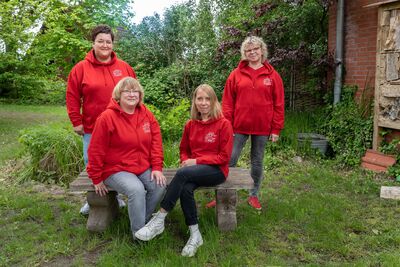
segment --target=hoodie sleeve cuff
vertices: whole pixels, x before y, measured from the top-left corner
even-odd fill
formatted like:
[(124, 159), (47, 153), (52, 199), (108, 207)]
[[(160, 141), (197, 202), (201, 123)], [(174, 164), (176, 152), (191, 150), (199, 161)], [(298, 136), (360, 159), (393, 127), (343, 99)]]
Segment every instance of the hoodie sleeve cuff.
[(152, 171), (158, 171), (162, 172), (162, 166), (154, 166), (153, 168), (152, 166)]
[(101, 178), (102, 177), (97, 177), (99, 178), (92, 178), (93, 184), (96, 185), (103, 181)]
[(80, 126), (78, 125), (83, 125), (82, 121), (75, 121), (73, 122), (72, 123), (73, 127)]
[(278, 135), (279, 137), (281, 130), (279, 129), (273, 129), (271, 132), (271, 134)]

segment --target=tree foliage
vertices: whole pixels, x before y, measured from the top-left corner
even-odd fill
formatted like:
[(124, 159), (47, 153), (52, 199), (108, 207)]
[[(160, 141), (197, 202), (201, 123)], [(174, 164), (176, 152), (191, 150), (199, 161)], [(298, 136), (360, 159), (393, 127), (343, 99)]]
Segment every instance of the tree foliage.
[(219, 17), (219, 23), (222, 36), (218, 50), (218, 58), (227, 65), (232, 65), (239, 57), (239, 47), (245, 36), (252, 35), (261, 36), (267, 44), (269, 52), (269, 61), (279, 70), (286, 82), (293, 68), (304, 68), (310, 79), (316, 79), (315, 83), (311, 85), (313, 91), (326, 90), (327, 87), (323, 78), (326, 71), (330, 64), (327, 51), (327, 39), (328, 33), (327, 22), (328, 0), (296, 0), (246, 1), (246, 5), (241, 6), (240, 1), (224, 0), (218, 0), (219, 7), (222, 11)]
[(123, 30), (128, 30), (131, 25), (128, 18), (132, 15), (127, 11), (130, 0), (107, 1), (103, 0), (67, 1), (57, 0), (45, 0), (41, 1), (27, 0), (10, 0), (3, 3), (0, 15), (0, 38), (3, 42), (4, 50), (0, 55), (0, 96), (35, 101), (49, 95), (51, 97), (43, 102), (53, 102), (52, 94), (48, 94), (48, 90), (59, 90), (56, 99), (63, 99), (64, 89), (60, 84), (65, 83), (60, 78), (65, 78), (73, 66), (82, 59), (90, 47), (90, 42), (87, 38), (91, 28), (96, 24), (105, 23)]
[[(268, 45), (270, 62), (280, 71), (284, 79), (289, 76), (293, 65), (303, 66), (307, 74), (313, 82), (307, 86), (317, 91), (323, 86), (324, 71), (327, 65), (327, 0), (192, 0), (171, 6), (164, 13), (144, 18), (138, 25), (130, 23), (133, 14), (129, 6), (133, 0), (45, 0), (41, 1), (27, 0), (10, 0), (5, 3), (0, 15), (0, 40), (4, 42), (5, 52), (0, 54), (0, 97), (25, 98), (35, 98), (34, 91), (44, 93), (54, 86), (48, 86), (48, 81), (57, 82), (66, 77), (73, 65), (84, 58), (91, 45), (87, 35), (95, 24), (105, 23), (110, 25), (119, 33), (115, 49), (120, 57), (132, 65), (137, 72), (146, 92), (146, 101), (161, 108), (171, 106), (178, 99), (189, 97), (194, 88), (203, 83), (208, 83), (215, 88), (218, 94), (222, 92), (225, 80), (240, 59), (239, 47), (244, 37), (250, 34), (262, 36)], [(41, 29), (37, 34), (30, 31), (35, 25)]]

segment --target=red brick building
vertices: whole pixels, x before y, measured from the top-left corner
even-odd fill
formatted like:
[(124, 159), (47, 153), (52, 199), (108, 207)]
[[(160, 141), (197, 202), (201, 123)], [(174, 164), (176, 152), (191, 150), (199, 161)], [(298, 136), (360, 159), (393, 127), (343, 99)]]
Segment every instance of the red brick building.
[[(390, 142), (393, 138), (400, 138), (400, 12), (400, 0), (344, 0), (343, 47), (343, 85), (357, 85), (359, 96), (363, 91), (374, 97), (374, 128), (373, 149), (378, 150), (381, 144), (382, 138), (381, 132), (389, 130), (390, 134), (385, 136), (386, 142)], [(338, 0), (333, 0), (333, 4), (330, 8), (329, 15), (328, 49), (334, 53), (336, 48), (336, 26)], [(371, 150), (363, 159), (363, 166), (377, 170), (384, 170), (388, 166), (374, 166), (377, 158), (382, 156)], [(330, 73), (328, 78), (333, 79), (335, 74)]]
[[(343, 71), (344, 75), (343, 83), (349, 85), (357, 85), (360, 90), (364, 90), (365, 85), (374, 87), (376, 63), (376, 45), (378, 17), (378, 6), (370, 7), (366, 6), (384, 1), (372, 0), (351, 0), (349, 1), (344, 1), (344, 42), (343, 46), (344, 52), (344, 60)], [(336, 24), (337, 0), (334, 0), (329, 12), (328, 50), (334, 53), (336, 44)], [(332, 79), (334, 74), (330, 74)]]

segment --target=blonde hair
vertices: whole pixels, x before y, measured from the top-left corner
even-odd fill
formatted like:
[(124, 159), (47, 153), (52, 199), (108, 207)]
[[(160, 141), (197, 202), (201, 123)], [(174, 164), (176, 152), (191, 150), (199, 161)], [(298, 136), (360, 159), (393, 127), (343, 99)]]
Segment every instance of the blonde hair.
[(262, 51), (262, 61), (264, 61), (268, 56), (268, 52), (267, 47), (265, 43), (262, 38), (255, 36), (248, 36), (250, 37), (246, 37), (244, 41), (242, 42), (240, 50), (241, 54), (241, 59), (243, 60), (247, 60), (246, 54), (245, 51), (248, 46), (252, 44), (255, 45), (259, 45)]
[(139, 81), (134, 78), (130, 77), (125, 77), (118, 82), (114, 89), (112, 94), (112, 98), (116, 100), (119, 104), (119, 102), (121, 98), (121, 92), (126, 89), (131, 89), (139, 91), (139, 100), (138, 104), (142, 104), (144, 96), (144, 91)]
[(210, 85), (206, 84), (201, 84), (194, 90), (192, 98), (191, 113), (191, 119), (197, 120), (201, 120), (201, 115), (197, 108), (195, 104), (196, 97), (198, 92), (201, 90), (207, 94), (210, 99), (210, 119), (214, 119), (218, 118), (222, 115), (221, 106), (216, 95), (214, 90)]

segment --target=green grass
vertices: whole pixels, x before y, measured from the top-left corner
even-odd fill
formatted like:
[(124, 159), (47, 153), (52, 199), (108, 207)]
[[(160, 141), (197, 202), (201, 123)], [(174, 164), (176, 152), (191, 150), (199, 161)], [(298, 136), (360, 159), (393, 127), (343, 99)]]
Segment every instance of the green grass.
[(66, 112), (66, 108), (65, 106), (41, 105), (43, 106), (35, 105), (26, 105), (6, 104), (1, 104), (0, 109), (0, 111), (5, 113), (8, 112), (25, 113), (30, 114), (28, 113), (41, 114), (47, 114), (53, 116), (58, 116), (65, 117), (65, 119), (67, 115)]
[(0, 165), (4, 164), (5, 161), (15, 158), (19, 153), (21, 149), (21, 146), (18, 142), (17, 138), (20, 130), (28, 126), (40, 124), (46, 125), (45, 124), (52, 121), (67, 121), (67, 116), (65, 107), (59, 106), (36, 106), (18, 105), (0, 104)]
[(200, 191), (196, 195), (199, 206), (200, 226), (205, 242), (194, 259), (181, 258), (180, 252), (188, 237), (188, 233), (179, 205), (171, 213), (167, 219), (165, 234), (147, 243), (137, 243), (131, 240), (127, 212), (125, 208), (118, 220), (103, 234), (90, 234), (85, 229), (85, 218), (78, 214), (80, 202), (70, 196), (53, 196), (46, 193), (36, 193), (29, 184), (17, 189), (0, 187), (0, 237), (3, 242), (0, 246), (0, 265), (34, 265), (49, 262), (62, 262), (77, 266), (87, 266), (87, 258), (94, 253), (96, 266), (182, 266), (186, 265), (203, 266), (263, 266), (267, 265), (294, 266), (396, 266), (400, 253), (400, 231), (398, 224), (400, 217), (399, 201), (380, 199), (378, 195), (380, 184), (391, 184), (363, 171), (338, 171), (327, 162), (314, 162), (291, 163), (266, 173), (267, 178), (262, 186), (261, 199), (264, 210), (260, 213), (251, 210), (246, 203), (247, 192), (239, 191), (238, 220), (238, 228), (231, 232), (219, 232), (216, 224), (214, 210), (205, 209), (204, 205), (212, 196), (212, 192)]
[(33, 265), (39, 262), (44, 262), (55, 257), (62, 255), (69, 255), (89, 242), (87, 232), (80, 226), (85, 221), (76, 215), (77, 202), (65, 195), (61, 196), (55, 196), (45, 193), (39, 193), (32, 190), (32, 186), (24, 186), (21, 188), (0, 186), (0, 238), (2, 242), (0, 245), (0, 266), (18, 265), (23, 266)]
[[(7, 186), (6, 181), (0, 181), (0, 262), (0, 266), (40, 266), (48, 264), (52, 266), (272, 266), (399, 266), (400, 250), (400, 202), (395, 200), (384, 200), (379, 198), (380, 185), (395, 185), (393, 181), (383, 175), (372, 174), (359, 169), (345, 170), (339, 168), (332, 161), (317, 159), (299, 162), (292, 160), (294, 151), (284, 152), (275, 147), (274, 154), (266, 156), (265, 178), (261, 190), (262, 212), (254, 212), (246, 203), (247, 192), (240, 190), (237, 214), (238, 228), (231, 232), (219, 232), (213, 209), (205, 209), (204, 205), (214, 196), (212, 191), (200, 191), (195, 194), (199, 206), (200, 228), (205, 242), (194, 258), (182, 258), (179, 253), (189, 237), (179, 205), (167, 217), (165, 232), (148, 243), (132, 242), (127, 211), (123, 209), (119, 218), (103, 234), (90, 234), (85, 229), (86, 219), (78, 214), (82, 199), (64, 194), (54, 194), (50, 187), (40, 190), (40, 184), (28, 183), (17, 186)], [(166, 143), (164, 147), (169, 162), (173, 166), (178, 144)], [(241, 166), (248, 165), (248, 156), (239, 160)]]

